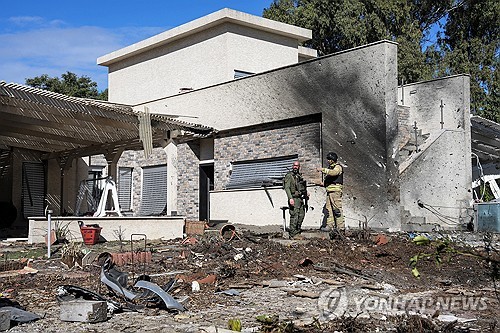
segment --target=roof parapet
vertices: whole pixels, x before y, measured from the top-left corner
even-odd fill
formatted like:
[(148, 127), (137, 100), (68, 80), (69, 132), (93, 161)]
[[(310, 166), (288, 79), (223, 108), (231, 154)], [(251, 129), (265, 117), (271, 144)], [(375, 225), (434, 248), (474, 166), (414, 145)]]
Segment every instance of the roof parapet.
[(96, 60), (98, 65), (107, 66), (121, 60), (171, 42), (194, 34), (198, 32), (223, 23), (229, 22), (280, 35), (296, 39), (300, 42), (306, 41), (312, 38), (312, 31), (307, 29), (287, 24), (264, 18), (227, 8), (225, 8), (218, 11), (194, 20), (151, 37), (100, 57)]

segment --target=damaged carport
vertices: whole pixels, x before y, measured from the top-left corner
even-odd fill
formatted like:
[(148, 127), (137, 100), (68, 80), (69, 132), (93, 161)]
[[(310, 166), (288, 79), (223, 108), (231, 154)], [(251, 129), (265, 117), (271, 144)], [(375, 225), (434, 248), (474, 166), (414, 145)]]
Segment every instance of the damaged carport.
[[(24, 214), (27, 196), (37, 216), (43, 216), (47, 201), (56, 216), (68, 213), (68, 207), (72, 207), (77, 193), (76, 182), (81, 178), (86, 179), (88, 170), (83, 170), (78, 161), (81, 157), (104, 154), (108, 167), (108, 175), (116, 179), (116, 163), (124, 150), (143, 150), (146, 157), (152, 148), (168, 145), (173, 136), (185, 140), (210, 134), (212, 130), (207, 127), (178, 121), (161, 115), (149, 114), (147, 110), (135, 111), (129, 106), (67, 96), (17, 84), (0, 82), (0, 185), (9, 191), (1, 191), (0, 200), (3, 204), (2, 216), (10, 216), (9, 220), (2, 219), (2, 227), (13, 224), (22, 228), (28, 216)], [(43, 195), (35, 198), (33, 194), (23, 193), (23, 164), (28, 161), (38, 163), (47, 177)], [(14, 209), (15, 218), (12, 213)]]

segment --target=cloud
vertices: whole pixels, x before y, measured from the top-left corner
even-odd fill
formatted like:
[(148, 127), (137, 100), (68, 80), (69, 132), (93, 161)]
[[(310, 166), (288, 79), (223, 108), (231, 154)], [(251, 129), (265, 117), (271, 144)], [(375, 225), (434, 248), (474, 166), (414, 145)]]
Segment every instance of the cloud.
[(38, 16), (19, 16), (15, 17), (10, 17), (7, 21), (15, 25), (22, 26), (35, 23), (35, 24), (39, 24), (44, 22), (43, 18)]
[(26, 78), (30, 78), (44, 74), (51, 76), (58, 76), (69, 71), (81, 76), (86, 75), (96, 82), (100, 90), (107, 88), (107, 68), (96, 65), (96, 58), (131, 44), (165, 30), (155, 27), (107, 29), (94, 26), (69, 27), (64, 25), (62, 21), (46, 21), (42, 18), (24, 16), (12, 18), (9, 21), (17, 25), (30, 25), (29, 29), (14, 30), (16, 32), (0, 33), (0, 80), (24, 84)]

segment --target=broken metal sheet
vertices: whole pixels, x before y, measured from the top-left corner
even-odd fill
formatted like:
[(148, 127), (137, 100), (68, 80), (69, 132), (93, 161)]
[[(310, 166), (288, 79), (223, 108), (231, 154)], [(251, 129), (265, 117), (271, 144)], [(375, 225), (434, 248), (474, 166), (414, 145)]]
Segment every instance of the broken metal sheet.
[(116, 276), (113, 274), (109, 274), (109, 270), (111, 262), (109, 258), (101, 268), (101, 281), (110, 288), (121, 295), (130, 300), (134, 300), (138, 295), (130, 291), (123, 286), (117, 279), (117, 278), (121, 279), (121, 275)]
[(128, 274), (120, 271), (113, 266), (113, 267), (109, 268), (107, 272), (108, 276), (117, 281), (119, 285), (123, 287), (123, 288), (127, 288), (128, 280)]
[(227, 289), (229, 290), (226, 290), (222, 291), (216, 293), (218, 294), (222, 294), (230, 296), (239, 296), (240, 294), (240, 292), (234, 289)]
[(9, 310), (11, 314), (11, 321), (13, 321), (19, 323), (27, 323), (35, 321), (41, 319), (41, 317), (35, 313), (29, 312), (19, 308), (10, 306), (3, 306), (5, 307), (0, 307), (0, 309), (5, 310)]
[(163, 285), (163, 290), (168, 293), (172, 288), (173, 290), (173, 286), (174, 287), (177, 280), (177, 279), (174, 278), (172, 279), (164, 286)]
[(139, 282), (138, 280), (134, 286), (136, 288), (148, 289), (147, 290), (151, 291), (160, 297), (163, 301), (167, 309), (175, 309), (181, 311), (185, 311), (184, 306), (167, 293), (159, 286), (155, 284), (148, 281), (140, 280)]

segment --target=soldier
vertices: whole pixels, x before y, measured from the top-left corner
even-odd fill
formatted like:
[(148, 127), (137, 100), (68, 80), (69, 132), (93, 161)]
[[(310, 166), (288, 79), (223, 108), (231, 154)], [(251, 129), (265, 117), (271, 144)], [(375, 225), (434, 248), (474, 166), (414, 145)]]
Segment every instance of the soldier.
[(330, 231), (330, 238), (335, 235), (335, 231), (343, 233), (345, 227), (344, 222), (344, 218), (342, 210), (342, 201), (343, 173), (343, 169), (341, 165), (337, 163), (338, 155), (333, 152), (327, 153), (328, 168), (317, 168), (316, 170), (326, 175), (322, 184), (325, 188), (327, 193), (326, 203), (326, 207), (328, 211), (327, 228), (322, 229), (326, 231)]
[(306, 182), (300, 173), (300, 163), (296, 160), (293, 164), (292, 170), (285, 175), (284, 180), (284, 189), (287, 195), (290, 215), (290, 219), (289, 236), (292, 238), (300, 234), (302, 224), (305, 214), (305, 201), (308, 197)]

